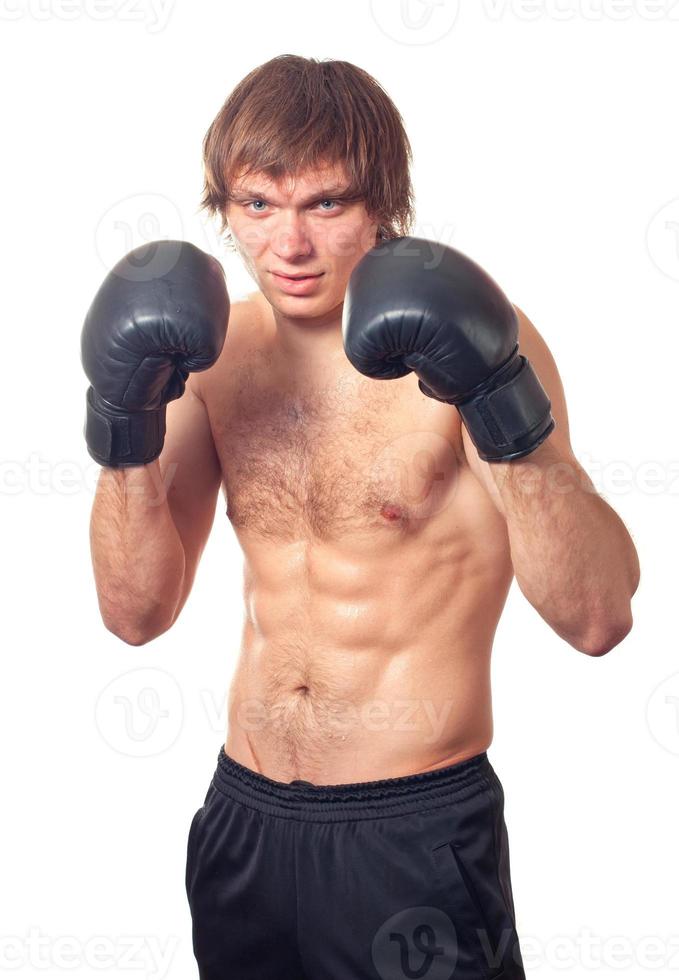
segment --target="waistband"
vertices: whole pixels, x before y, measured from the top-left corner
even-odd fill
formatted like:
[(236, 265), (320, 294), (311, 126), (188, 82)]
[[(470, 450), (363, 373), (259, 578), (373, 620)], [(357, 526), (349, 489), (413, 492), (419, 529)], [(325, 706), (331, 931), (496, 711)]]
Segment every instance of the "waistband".
[(373, 781), (332, 785), (318, 785), (306, 782), (285, 783), (271, 779), (242, 765), (227, 755), (222, 745), (212, 784), (221, 794), (260, 811), (293, 819), (329, 821), (367, 819), (427, 810), (436, 806), (466, 799), (487, 790), (494, 773), (486, 752), (447, 767), (410, 775)]

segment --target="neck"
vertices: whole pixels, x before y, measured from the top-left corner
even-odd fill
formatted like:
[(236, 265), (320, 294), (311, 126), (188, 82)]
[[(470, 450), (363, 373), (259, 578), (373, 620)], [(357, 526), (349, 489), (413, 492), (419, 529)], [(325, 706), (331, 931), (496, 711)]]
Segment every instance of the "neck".
[(338, 373), (348, 368), (350, 363), (344, 352), (341, 329), (343, 303), (318, 317), (304, 318), (291, 317), (269, 306), (273, 326), (272, 345), (279, 361), (284, 367), (288, 376), (303, 378), (312, 382), (321, 382), (330, 377), (336, 378)]

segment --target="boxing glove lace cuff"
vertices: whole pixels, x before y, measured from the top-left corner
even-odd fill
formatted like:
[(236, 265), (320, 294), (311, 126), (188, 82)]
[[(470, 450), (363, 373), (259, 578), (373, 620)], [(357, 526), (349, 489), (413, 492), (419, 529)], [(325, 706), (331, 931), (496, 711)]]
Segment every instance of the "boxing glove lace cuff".
[(101, 465), (116, 468), (143, 465), (151, 462), (159, 456), (163, 446), (166, 424), (166, 406), (151, 411), (127, 412), (105, 401), (89, 386), (87, 393), (87, 408), (85, 435), (88, 451), (94, 460)]
[[(520, 364), (508, 380), (457, 405), (458, 409), (481, 459), (490, 462), (504, 462), (522, 457), (532, 452), (544, 441), (554, 428), (555, 423), (551, 414), (551, 403), (529, 361), (522, 355), (517, 355)], [(500, 371), (505, 372), (508, 364)]]

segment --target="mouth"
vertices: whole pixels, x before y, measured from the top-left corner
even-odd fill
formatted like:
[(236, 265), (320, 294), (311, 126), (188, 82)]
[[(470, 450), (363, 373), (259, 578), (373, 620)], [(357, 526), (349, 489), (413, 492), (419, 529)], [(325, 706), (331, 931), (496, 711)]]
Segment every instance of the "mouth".
[(280, 272), (272, 271), (272, 274), (278, 278), (291, 282), (306, 281), (304, 280), (318, 278), (324, 273), (314, 274), (297, 274), (291, 275)]

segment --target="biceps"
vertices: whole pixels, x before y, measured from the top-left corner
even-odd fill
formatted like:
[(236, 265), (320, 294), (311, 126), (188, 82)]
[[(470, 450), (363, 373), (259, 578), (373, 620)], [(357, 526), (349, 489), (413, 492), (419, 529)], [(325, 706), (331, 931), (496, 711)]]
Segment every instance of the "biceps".
[(203, 402), (196, 394), (189, 378), (184, 396), (168, 404), (166, 438), (160, 461), (163, 483), (167, 490), (168, 504), (185, 552), (186, 564), (186, 576), (189, 587), (212, 526), (221, 480), (221, 470), (210, 427), (207, 411)]

